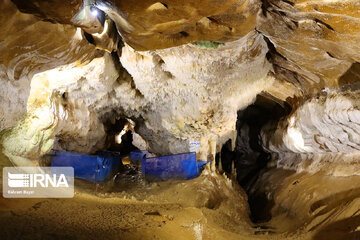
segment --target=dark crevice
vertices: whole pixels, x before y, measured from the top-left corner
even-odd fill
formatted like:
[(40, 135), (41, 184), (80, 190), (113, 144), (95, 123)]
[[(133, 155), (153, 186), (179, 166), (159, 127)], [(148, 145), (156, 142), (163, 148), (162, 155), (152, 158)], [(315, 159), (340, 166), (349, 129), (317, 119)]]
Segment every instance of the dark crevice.
[(262, 2), (261, 9), (264, 16), (267, 17), (267, 10), (270, 6), (270, 2), (269, 4), (268, 0), (263, 0)]
[(294, 29), (290, 24), (286, 23), (285, 24), (287, 27), (288, 28), (291, 30), (295, 30)]
[(123, 45), (124, 47), (124, 43), (121, 41), (119, 41), (118, 45), (118, 49), (117, 51), (113, 51), (111, 54), (113, 61), (114, 64), (119, 74), (118, 82), (125, 81), (126, 81), (130, 82), (131, 88), (135, 90), (136, 92), (136, 96), (142, 98), (144, 97), (142, 93), (137, 89), (134, 81), (132, 76), (128, 72), (122, 65), (120, 61), (121, 51)]
[(123, 41), (121, 40), (119, 40), (117, 44), (117, 49), (116, 54), (117, 52), (118, 60), (116, 61), (119, 61), (120, 57), (122, 54), (122, 50), (125, 45)]
[(333, 56), (330, 52), (326, 52), (331, 58), (335, 58), (334, 55)]
[(87, 41), (91, 44), (95, 45), (95, 41), (92, 35), (86, 32), (84, 32), (84, 35)]
[(179, 32), (180, 35), (184, 37), (188, 37), (189, 35), (187, 32), (183, 31)]
[[(257, 178), (262, 170), (266, 168), (267, 164), (270, 159), (270, 154), (263, 149), (260, 137), (262, 127), (269, 122), (277, 122), (281, 118), (288, 115), (291, 111), (291, 107), (286, 103), (280, 104), (264, 96), (258, 95), (256, 102), (245, 109), (238, 112), (238, 117), (236, 125), (237, 131), (237, 137), (235, 150), (232, 152), (230, 140), (222, 147), (220, 160), (218, 156), (218, 161), (221, 160), (223, 170), (230, 175), (233, 161), (234, 163), (238, 183), (250, 194), (251, 185)], [(249, 204), (251, 212), (251, 220), (256, 223), (270, 220), (271, 216), (270, 211), (272, 205), (265, 195), (249, 195)]]
[(107, 145), (106, 150), (120, 152), (122, 156), (123, 155), (127, 155), (128, 154), (132, 151), (134, 151), (139, 150), (132, 144), (133, 136), (132, 138), (132, 133), (133, 132), (129, 131), (124, 135), (122, 136), (122, 140), (121, 144), (117, 144), (115, 141), (115, 135), (121, 132), (124, 127), (126, 123), (128, 123), (127, 119), (124, 116), (123, 118), (119, 117), (113, 118), (115, 117), (109, 117), (108, 119), (103, 122), (105, 129), (107, 137), (106, 141)]
[(218, 21), (212, 17), (207, 17), (209, 20), (215, 23), (218, 23)]
[(333, 27), (325, 22), (319, 19), (315, 19), (313, 20), (317, 23), (319, 23), (323, 25), (329, 29), (333, 31), (335, 31)]
[(111, 54), (114, 64), (116, 68), (117, 69), (122, 68), (121, 64), (119, 60), (120, 58), (117, 51), (113, 51)]
[(278, 79), (281, 80), (294, 84), (298, 89), (304, 93), (304, 89), (308, 89), (308, 84), (304, 76), (298, 73), (296, 70), (301, 68), (294, 63), (290, 60), (278, 52), (274, 45), (269, 38), (263, 35), (264, 40), (267, 44), (269, 50), (266, 55), (266, 59), (272, 64), (274, 68), (274, 72)]
[(281, 15), (281, 16), (286, 17), (288, 15), (283, 11), (275, 11)]
[(292, 6), (293, 6), (295, 5), (296, 4), (292, 2), (287, 0), (281, 0), (284, 2)]
[(295, 25), (298, 29), (299, 25), (297, 21), (291, 20), (294, 25)]
[(267, 60), (269, 60), (272, 64), (276, 54), (278, 56), (281, 58), (286, 61), (288, 61), (288, 59), (279, 53), (278, 52), (275, 47), (273, 43), (272, 43), (268, 37), (264, 36), (263, 37), (267, 45), (269, 50), (266, 55)]

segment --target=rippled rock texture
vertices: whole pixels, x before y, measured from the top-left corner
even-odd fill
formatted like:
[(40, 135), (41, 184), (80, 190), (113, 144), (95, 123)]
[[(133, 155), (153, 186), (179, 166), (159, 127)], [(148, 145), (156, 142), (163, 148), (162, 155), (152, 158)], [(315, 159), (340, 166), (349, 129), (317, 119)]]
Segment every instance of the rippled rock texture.
[(313, 94), (325, 87), (338, 87), (339, 83), (338, 80), (354, 62), (359, 62), (360, 52), (358, 43), (359, 39), (360, 3), (352, 0), (348, 1), (315, 1), (303, 0), (293, 1), (265, 0), (263, 6), (263, 11), (258, 20), (257, 29), (265, 35), (271, 42), (274, 47), (272, 57), (276, 73), (278, 77), (291, 82), (302, 90), (306, 94)]
[(5, 0), (0, 3), (3, 12), (0, 17), (2, 25), (2, 30), (0, 34), (0, 81), (1, 85), (0, 92), (1, 105), (0, 110), (0, 130), (12, 126), (26, 114), (26, 104), (30, 91), (30, 83), (34, 74), (66, 64), (74, 62), (85, 62), (92, 59), (95, 53), (94, 47), (81, 37), (81, 31), (70, 25), (55, 24), (43, 21), (30, 14), (21, 13), (12, 2)]
[[(90, 153), (107, 146), (105, 122), (113, 122), (118, 118), (131, 118), (137, 123), (136, 130), (147, 143), (149, 150), (159, 154), (177, 153), (187, 151), (189, 140), (201, 141), (201, 148), (198, 152), (199, 159), (213, 159), (224, 143), (230, 138), (235, 146), (237, 112), (245, 108), (255, 100), (256, 95), (260, 94), (283, 106), (285, 102), (293, 108), (293, 113), (280, 123), (273, 138), (280, 135), (282, 140), (266, 140), (266, 145), (273, 153), (281, 145), (281, 151), (308, 154), (346, 153), (358, 150), (355, 134), (349, 134), (351, 120), (340, 118), (335, 124), (341, 123), (346, 134), (342, 134), (325, 119), (328, 115), (319, 113), (325, 107), (320, 107), (318, 96), (325, 89), (332, 89), (334, 97), (326, 97), (325, 104), (346, 110), (349, 104), (355, 109), (358, 105), (355, 100), (341, 101), (329, 99), (337, 98), (337, 91), (348, 91), (348, 95), (355, 95), (359, 78), (359, 2), (351, 0), (345, 1), (286, 1), (279, 0), (225, 1), (144, 1), (140, 3), (131, 1), (58, 1), (46, 2), (34, 0), (26, 1), (1, 2), (5, 10), (1, 20), (4, 26), (1, 36), (2, 93), (0, 129), (14, 127), (3, 132), (2, 139), (4, 150), (28, 159), (49, 151), (54, 141), (56, 147)], [(13, 143), (23, 135), (38, 147), (16, 147)], [(313, 122), (321, 122), (321, 129), (332, 133), (318, 132)], [(48, 119), (39, 116), (40, 109), (45, 106)], [(62, 115), (76, 110), (84, 117)], [(291, 126), (301, 122), (294, 131)], [(82, 126), (89, 130), (80, 133)]]
[[(283, 167), (301, 170), (314, 171), (325, 169), (336, 175), (359, 174), (358, 162), (360, 146), (360, 137), (359, 132), (360, 126), (359, 95), (359, 91), (329, 91), (306, 101), (286, 119), (278, 123), (276, 127), (269, 125), (263, 129), (263, 145), (272, 153), (277, 153), (278, 157), (277, 165)], [(335, 170), (334, 164), (340, 165)]]
[[(189, 152), (189, 141), (199, 141), (201, 146), (197, 153), (198, 160), (214, 160), (201, 177), (185, 183), (168, 182), (164, 188), (154, 184), (137, 192), (146, 195), (149, 189), (155, 189), (146, 201), (119, 199), (128, 193), (114, 194), (109, 201), (85, 194), (76, 195), (74, 202), (63, 200), (59, 218), (58, 200), (35, 203), (34, 207), (21, 201), (1, 204), (15, 209), (1, 213), (4, 223), (15, 222), (8, 229), (11, 236), (18, 233), (18, 223), (24, 224), (24, 231), (32, 236), (39, 227), (48, 226), (42, 233), (57, 234), (57, 221), (48, 221), (48, 216), (66, 224), (71, 233), (81, 238), (107, 232), (106, 238), (113, 239), (115, 235), (127, 236), (131, 239), (176, 236), (173, 238), (204, 239), (328, 239), (359, 239), (360, 111), (360, 1), (354, 0), (165, 0), (160, 2), (151, 0), (49, 0), (2, 0), (0, 4), (2, 29), (0, 33), (0, 164), (9, 159), (13, 164), (30, 166), (44, 164), (42, 156), (54, 149), (91, 154), (115, 145), (114, 135), (122, 129), (121, 121), (134, 122), (134, 144), (159, 155)], [(86, 233), (79, 231), (77, 224), (92, 226)], [(240, 183), (249, 196), (249, 202), (244, 193), (230, 178)], [(38, 217), (40, 224), (32, 225)], [(18, 204), (26, 206), (24, 212)], [(266, 224), (254, 225), (264, 220)], [(38, 211), (42, 203), (45, 208)]]

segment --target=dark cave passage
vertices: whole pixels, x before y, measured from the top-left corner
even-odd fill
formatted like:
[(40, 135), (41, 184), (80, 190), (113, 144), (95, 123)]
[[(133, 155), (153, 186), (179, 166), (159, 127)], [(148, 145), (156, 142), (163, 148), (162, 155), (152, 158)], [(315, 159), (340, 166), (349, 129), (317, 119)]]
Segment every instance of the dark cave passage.
[[(266, 124), (270, 122), (276, 122), (283, 117), (287, 116), (291, 112), (291, 107), (286, 104), (281, 105), (261, 95), (258, 95), (255, 102), (245, 109), (238, 112), (238, 117), (236, 125), (238, 134), (234, 151), (231, 150), (231, 140), (228, 141), (223, 147), (221, 151), (221, 161), (223, 171), (230, 175), (233, 162), (236, 172), (236, 180), (244, 189), (248, 195), (248, 200), (251, 212), (251, 218), (254, 223), (258, 223), (267, 221), (271, 219), (270, 209), (271, 211), (272, 202), (268, 200), (264, 193), (258, 193), (252, 194), (251, 188), (258, 178), (260, 173), (266, 168), (271, 156), (267, 151), (263, 149), (260, 138), (261, 129)], [(217, 158), (217, 166), (219, 166), (220, 155), (218, 153)]]

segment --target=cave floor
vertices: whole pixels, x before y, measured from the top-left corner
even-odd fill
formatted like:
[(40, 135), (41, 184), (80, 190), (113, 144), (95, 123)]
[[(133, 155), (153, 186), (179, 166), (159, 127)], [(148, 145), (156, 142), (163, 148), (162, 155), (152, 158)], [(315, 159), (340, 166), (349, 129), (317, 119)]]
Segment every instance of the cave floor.
[[(263, 176), (267, 182), (256, 187), (258, 191), (264, 190), (272, 200), (270, 221), (256, 225), (250, 221), (246, 195), (241, 188), (231, 186), (231, 181), (222, 175), (210, 172), (190, 181), (178, 181), (153, 184), (145, 190), (135, 189), (124, 191), (110, 192), (107, 186), (101, 187), (80, 182), (76, 184), (75, 198), (69, 199), (10, 199), (0, 198), (0, 215), (1, 239), (124, 239), (128, 240), (143, 239), (216, 239), (220, 240), (245, 239), (360, 239), (360, 176), (344, 177), (343, 178), (327, 176), (320, 172), (315, 174), (297, 173), (280, 169), (270, 169)], [(259, 208), (266, 208), (259, 204)]]

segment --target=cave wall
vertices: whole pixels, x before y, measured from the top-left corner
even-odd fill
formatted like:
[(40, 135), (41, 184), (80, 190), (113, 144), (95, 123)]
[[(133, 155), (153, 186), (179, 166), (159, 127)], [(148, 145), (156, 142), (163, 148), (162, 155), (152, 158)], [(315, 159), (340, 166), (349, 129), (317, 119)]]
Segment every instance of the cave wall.
[(95, 54), (95, 50), (94, 46), (89, 45), (87, 41), (82, 38), (81, 30), (69, 25), (56, 24), (43, 21), (30, 14), (21, 13), (10, 0), (5, 0), (0, 3), (2, 11), (0, 18), (2, 25), (2, 30), (0, 33), (0, 83), (2, 87), (0, 89), (0, 130), (13, 126), (26, 115), (26, 105), (30, 92), (30, 86), (31, 80), (34, 74), (66, 64), (77, 61), (84, 62), (91, 60)]
[(359, 44), (359, 11), (360, 6), (358, 1), (348, 0), (323, 1), (296, 0), (287, 1), (277, 0), (264, 0), (263, 5), (262, 12), (257, 20), (257, 29), (270, 41), (273, 46), (272, 59), (277, 77), (290, 82), (302, 90), (307, 95), (315, 94), (325, 87), (338, 88), (338, 79), (350, 68), (352, 63), (359, 62), (360, 53)]
[(262, 133), (262, 142), (264, 147), (270, 152), (274, 154), (274, 164), (279, 167), (301, 171), (314, 171), (323, 170), (336, 175), (344, 175), (359, 174), (359, 168), (358, 163), (360, 138), (358, 129), (360, 129), (359, 122), (360, 117), (359, 104), (359, 91), (329, 91), (323, 92), (318, 96), (305, 101), (294, 111), (286, 118), (276, 124), (272, 123), (263, 128)]
[(100, 120), (96, 112), (93, 108), (94, 102), (103, 100), (107, 101), (107, 94), (113, 90), (112, 85), (117, 80), (118, 74), (113, 63), (110, 55), (106, 54), (105, 56), (93, 59), (90, 63), (86, 64), (75, 63), (63, 66), (35, 74), (31, 82), (31, 89), (29, 98), (27, 102), (27, 112), (24, 118), (15, 126), (2, 131), (1, 141), (4, 154), (14, 163), (18, 165), (30, 165), (37, 164), (39, 157), (45, 154), (51, 150), (55, 143), (55, 148), (84, 153), (92, 153), (104, 147), (106, 138), (103, 124)]
[[(344, 112), (356, 112), (359, 103), (354, 97), (358, 80), (359, 45), (359, 2), (354, 0), (340, 1), (300, 1), (266, 0), (209, 2), (205, 1), (176, 1), (166, 2), (144, 1), (140, 4), (129, 1), (85, 2), (51, 1), (57, 10), (47, 11), (48, 3), (35, 0), (25, 2), (5, 0), (0, 5), (7, 11), (0, 17), (5, 27), (1, 34), (1, 84), (0, 125), (2, 145), (8, 156), (12, 156), (33, 160), (49, 151), (52, 147), (87, 153), (106, 148), (104, 122), (120, 117), (133, 119), (137, 124), (136, 130), (147, 143), (149, 150), (159, 154), (179, 153), (189, 150), (189, 140), (201, 141), (201, 149), (197, 152), (200, 160), (214, 159), (215, 155), (230, 138), (235, 142), (237, 113), (254, 102), (256, 95), (263, 94), (280, 104), (287, 102), (293, 109), (293, 113), (287, 118), (263, 130), (264, 146), (273, 154), (292, 153), (303, 155), (337, 153), (341, 154), (358, 151), (357, 134), (349, 133), (352, 123), (351, 117), (336, 119), (338, 115), (351, 116)], [(98, 18), (90, 18), (90, 4), (107, 14), (102, 27)], [(337, 106), (339, 113), (332, 112), (324, 106)], [(337, 92), (340, 87), (350, 92)], [(336, 127), (327, 118), (341, 125)], [(211, 40), (216, 42), (200, 42), (204, 40)], [(21, 140), (24, 144), (14, 144)], [(329, 95), (323, 96), (324, 90)]]
[(144, 52), (137, 52), (127, 46), (123, 50), (120, 60), (125, 69), (132, 75), (136, 87), (147, 102), (148, 108), (141, 114), (145, 120), (146, 129), (140, 128), (140, 134), (146, 131), (143, 137), (149, 142), (152, 151), (162, 154), (185, 152), (189, 150), (189, 141), (196, 140), (201, 142), (201, 148), (199, 152), (200, 159), (206, 160), (210, 152), (214, 156), (218, 148), (234, 135), (236, 119), (238, 110), (245, 107), (255, 100), (256, 95), (271, 85), (273, 79), (267, 74), (271, 70), (271, 66), (265, 57), (267, 51), (266, 44), (262, 37), (256, 33), (249, 33), (249, 35), (237, 41), (220, 46), (215, 49), (207, 49), (190, 44), (163, 50)]
[[(245, 38), (212, 50), (190, 45), (163, 50), (138, 53), (128, 46), (124, 46), (120, 60), (124, 68), (115, 65), (116, 57), (106, 54), (102, 57), (96, 58), (87, 64), (70, 64), (36, 74), (31, 81), (31, 91), (27, 106), (28, 114), (21, 124), (6, 132), (3, 138), (3, 145), (8, 156), (12, 154), (36, 158), (35, 156), (43, 154), (50, 149), (41, 150), (41, 146), (56, 140), (56, 145), (66, 150), (87, 153), (95, 152), (105, 146), (103, 123), (99, 120), (124, 116), (136, 119), (140, 118), (145, 122), (139, 124), (138, 132), (149, 144), (149, 150), (159, 154), (178, 153), (189, 151), (189, 140), (201, 140), (202, 147), (199, 152), (199, 159), (207, 159), (210, 152), (214, 158), (217, 149), (217, 145), (221, 145), (234, 135), (237, 110), (245, 107), (255, 99), (256, 95), (272, 83), (272, 78), (267, 74), (271, 66), (265, 57), (266, 51), (266, 44), (260, 35), (254, 32)], [(19, 146), (12, 144), (24, 136), (30, 135), (34, 131), (42, 136), (40, 141), (23, 141), (25, 150), (19, 150)], [(195, 58), (203, 61), (194, 64)], [(247, 69), (248, 71), (233, 71), (237, 69)], [(226, 94), (221, 93), (226, 88)], [(44, 117), (50, 118), (45, 122)]]

